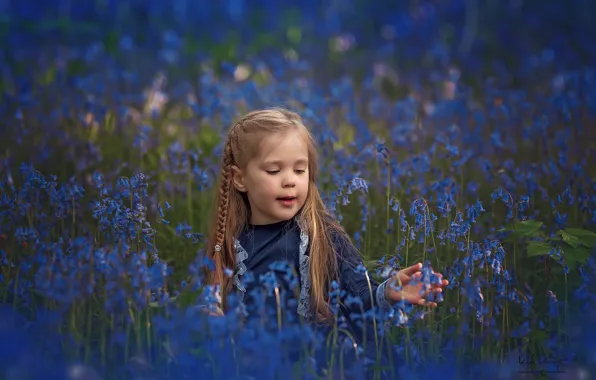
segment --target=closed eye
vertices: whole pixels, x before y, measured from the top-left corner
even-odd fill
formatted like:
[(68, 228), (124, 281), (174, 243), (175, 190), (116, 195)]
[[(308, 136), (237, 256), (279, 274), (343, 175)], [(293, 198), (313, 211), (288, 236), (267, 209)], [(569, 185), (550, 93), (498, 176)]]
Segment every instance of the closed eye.
[[(279, 170), (266, 170), (266, 172), (270, 175), (274, 175), (279, 173), (281, 171)], [(307, 171), (304, 169), (297, 169), (299, 170), (294, 170), (296, 174), (303, 174)]]

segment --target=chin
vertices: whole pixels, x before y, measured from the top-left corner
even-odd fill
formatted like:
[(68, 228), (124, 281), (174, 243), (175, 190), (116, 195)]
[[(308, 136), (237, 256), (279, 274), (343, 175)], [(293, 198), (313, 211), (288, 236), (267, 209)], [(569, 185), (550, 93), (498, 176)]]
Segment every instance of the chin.
[(281, 216), (279, 216), (280, 221), (286, 221), (290, 220), (296, 216), (298, 214), (296, 213), (290, 213), (292, 214), (288, 214)]
[(299, 212), (290, 212), (279, 215), (278, 215), (275, 217), (281, 221), (287, 221), (295, 217), (298, 213)]

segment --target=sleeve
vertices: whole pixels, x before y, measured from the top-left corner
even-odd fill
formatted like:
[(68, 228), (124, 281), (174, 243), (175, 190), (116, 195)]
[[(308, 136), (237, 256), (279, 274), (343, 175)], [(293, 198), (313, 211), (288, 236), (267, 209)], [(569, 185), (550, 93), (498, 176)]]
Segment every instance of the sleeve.
[[(347, 235), (336, 232), (332, 234), (332, 239), (340, 264), (339, 270), (340, 274), (340, 285), (346, 292), (348, 297), (359, 298), (362, 302), (362, 307), (365, 313), (375, 307), (383, 312), (387, 312), (392, 309), (392, 304), (388, 301), (385, 295), (385, 289), (390, 279), (386, 280), (379, 285), (370, 275), (367, 276), (360, 254), (356, 247), (352, 244)], [(350, 313), (362, 313), (361, 306), (355, 302), (347, 302), (346, 306)]]

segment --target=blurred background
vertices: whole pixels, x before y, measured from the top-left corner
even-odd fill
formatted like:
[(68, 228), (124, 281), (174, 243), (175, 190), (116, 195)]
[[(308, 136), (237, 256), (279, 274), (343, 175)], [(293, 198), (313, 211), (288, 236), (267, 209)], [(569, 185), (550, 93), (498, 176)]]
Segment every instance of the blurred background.
[[(440, 375), (460, 379), (475, 372), (453, 362), (510, 363), (514, 376), (521, 376), (519, 357), (567, 359), (566, 378), (590, 378), (585, 366), (594, 365), (593, 327), (584, 325), (596, 300), (594, 255), (596, 220), (596, 133), (592, 126), (595, 119), (596, 1), (586, 0), (436, 0), (432, 1), (302, 0), (145, 1), (141, 0), (0, 0), (0, 294), (3, 306), (20, 317), (4, 317), (0, 368), (18, 372), (32, 368), (31, 347), (47, 353), (59, 348), (63, 359), (96, 368), (107, 378), (117, 378), (121, 366), (135, 366), (135, 374), (154, 371), (179, 378), (230, 366), (216, 358), (211, 336), (189, 314), (200, 292), (200, 263), (219, 166), (222, 137), (234, 120), (249, 109), (279, 105), (299, 111), (320, 144), (323, 170), (320, 183), (326, 202), (361, 250), (368, 269), (380, 280), (387, 269), (426, 260), (452, 283), (436, 313), (409, 310), (410, 319), (401, 317), (387, 337), (411, 372), (400, 372), (402, 378), (418, 379)], [(27, 349), (14, 350), (14, 326), (35, 335)], [(424, 364), (436, 359), (443, 367), (421, 373)], [(354, 185), (353, 178), (364, 178), (369, 189)], [(492, 380), (495, 368), (486, 366), (484, 374)], [(250, 342), (264, 350), (269, 342)]]
[[(286, 56), (311, 62), (318, 79), (334, 78), (347, 72), (357, 75), (358, 70), (365, 70), (378, 60), (389, 63), (401, 73), (410, 69), (441, 68), (451, 65), (459, 65), (466, 82), (492, 74), (497, 70), (520, 70), (529, 68), (533, 59), (552, 58), (554, 68), (576, 68), (591, 62), (594, 53), (592, 47), (594, 3), (587, 0), (567, 1), (491, 0), (384, 1), (344, 0), (303, 1), (229, 0), (215, 2), (203, 1), (158, 1), (149, 3), (142, 1), (13, 1), (3, 0), (0, 5), (4, 77), (19, 76), (32, 67), (47, 67), (59, 60), (74, 74), (84, 69), (79, 61), (84, 59), (83, 52), (99, 45), (109, 53), (129, 53), (127, 64), (141, 73), (159, 63), (161, 67), (181, 70), (205, 58), (217, 65), (224, 63), (236, 65), (254, 57)], [(63, 52), (76, 46), (81, 49), (79, 54)]]

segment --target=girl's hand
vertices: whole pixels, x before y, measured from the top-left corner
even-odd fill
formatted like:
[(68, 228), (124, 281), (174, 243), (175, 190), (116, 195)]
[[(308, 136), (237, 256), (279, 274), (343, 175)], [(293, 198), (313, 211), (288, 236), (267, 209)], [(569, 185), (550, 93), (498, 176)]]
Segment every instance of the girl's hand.
[[(432, 293), (442, 293), (442, 288), (449, 284), (447, 280), (442, 280), (440, 284), (425, 285), (422, 281), (422, 271), (421, 273), (422, 263), (419, 263), (401, 270), (393, 276), (392, 281), (389, 281), (385, 289), (385, 297), (392, 303), (396, 303), (403, 300), (412, 304), (436, 307), (437, 303), (427, 301), (425, 298)], [(438, 274), (433, 271), (433, 274), (442, 279), (442, 274)], [(397, 290), (393, 288), (401, 285), (401, 289)], [(423, 287), (425, 287), (423, 292)]]

